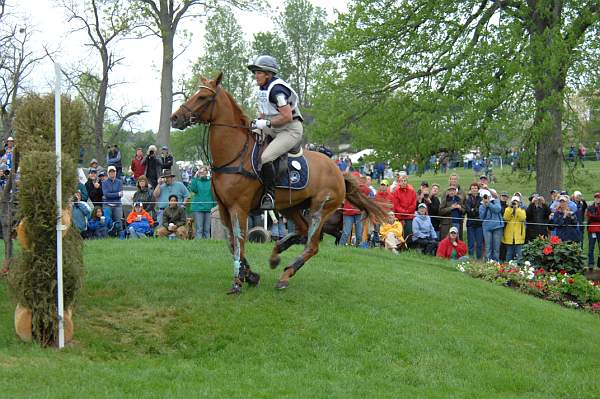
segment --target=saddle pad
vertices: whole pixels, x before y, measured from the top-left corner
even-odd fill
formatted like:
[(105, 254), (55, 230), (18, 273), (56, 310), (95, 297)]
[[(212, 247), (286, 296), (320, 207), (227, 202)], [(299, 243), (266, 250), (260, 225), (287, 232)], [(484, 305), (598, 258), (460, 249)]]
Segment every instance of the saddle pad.
[[(287, 156), (287, 173), (282, 173), (276, 180), (276, 187), (279, 188), (298, 190), (304, 189), (308, 184), (310, 173), (308, 163), (304, 155), (299, 156)], [(260, 178), (260, 174), (257, 169), (258, 169), (260, 150), (261, 149), (259, 145), (255, 143), (252, 153), (252, 166), (254, 171)]]

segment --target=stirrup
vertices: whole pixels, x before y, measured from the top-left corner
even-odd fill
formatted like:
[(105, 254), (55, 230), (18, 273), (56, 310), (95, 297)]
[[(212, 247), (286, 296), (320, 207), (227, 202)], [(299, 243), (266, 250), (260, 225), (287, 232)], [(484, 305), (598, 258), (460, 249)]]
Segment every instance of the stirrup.
[(275, 208), (275, 201), (273, 197), (270, 193), (266, 193), (262, 196), (261, 201), (260, 208), (263, 210), (274, 210)]

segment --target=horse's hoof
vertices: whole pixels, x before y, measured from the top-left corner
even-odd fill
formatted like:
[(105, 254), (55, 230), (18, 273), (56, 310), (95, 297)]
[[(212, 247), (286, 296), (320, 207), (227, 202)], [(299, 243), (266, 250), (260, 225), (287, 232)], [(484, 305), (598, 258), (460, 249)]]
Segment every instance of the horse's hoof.
[(253, 272), (249, 272), (246, 277), (246, 282), (247, 282), (249, 286), (254, 287), (258, 285), (260, 281), (260, 275), (257, 273)]
[(241, 285), (234, 283), (230, 289), (227, 293), (227, 295), (236, 295), (241, 294)]
[(279, 290), (283, 290), (289, 287), (289, 283), (286, 281), (279, 280), (276, 285), (275, 288)]
[(280, 264), (281, 258), (278, 254), (277, 256), (269, 258), (269, 262), (271, 269), (274, 269)]

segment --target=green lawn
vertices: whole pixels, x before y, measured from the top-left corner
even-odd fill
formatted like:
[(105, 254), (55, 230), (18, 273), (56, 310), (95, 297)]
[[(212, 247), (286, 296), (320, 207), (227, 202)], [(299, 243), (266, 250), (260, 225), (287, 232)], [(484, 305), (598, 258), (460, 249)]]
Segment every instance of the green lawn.
[[(75, 310), (76, 340), (62, 352), (19, 342), (13, 332), (13, 304), (7, 299), (0, 306), (0, 397), (13, 398), (129, 397), (136, 398), (196, 397), (219, 398), (351, 398), (597, 398), (600, 386), (596, 371), (600, 365), (600, 317), (592, 314), (569, 309), (465, 276), (443, 261), (408, 253), (398, 256), (382, 251), (333, 247), (330, 241), (325, 242), (319, 255), (294, 277), (288, 290), (280, 292), (273, 288), (281, 270), (271, 271), (265, 265), (271, 246), (255, 244), (249, 247), (249, 259), (262, 274), (262, 284), (235, 297), (225, 295), (231, 280), (231, 263), (224, 242), (138, 241), (105, 240), (85, 243), (86, 285)], [(301, 250), (297, 246), (284, 254), (283, 261), (289, 261)], [(0, 282), (0, 290), (6, 298), (6, 281)]]

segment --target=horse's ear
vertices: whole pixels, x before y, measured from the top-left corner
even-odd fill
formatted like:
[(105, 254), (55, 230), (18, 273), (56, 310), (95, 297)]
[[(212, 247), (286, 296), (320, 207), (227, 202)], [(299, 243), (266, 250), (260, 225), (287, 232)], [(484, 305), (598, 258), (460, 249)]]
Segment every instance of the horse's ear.
[(219, 73), (215, 80), (215, 87), (218, 87), (221, 83), (223, 76), (223, 72), (219, 72)]

